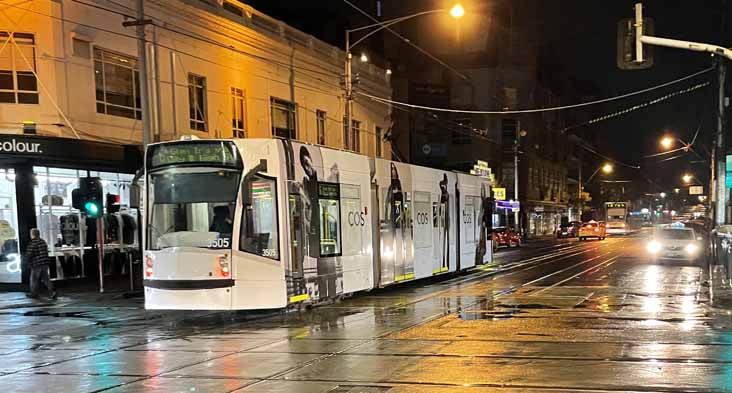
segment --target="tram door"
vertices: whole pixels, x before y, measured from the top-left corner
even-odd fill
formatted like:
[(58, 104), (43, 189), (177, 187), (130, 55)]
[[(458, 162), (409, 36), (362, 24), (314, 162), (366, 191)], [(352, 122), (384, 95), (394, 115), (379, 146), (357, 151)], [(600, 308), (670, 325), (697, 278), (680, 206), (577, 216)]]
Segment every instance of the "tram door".
[(291, 246), (289, 270), (288, 291), (290, 302), (306, 300), (305, 296), (307, 291), (303, 275), (303, 266), (305, 243), (307, 242), (305, 234), (305, 223), (303, 217), (303, 205), (300, 193), (289, 195), (288, 203), (290, 223), (290, 246)]

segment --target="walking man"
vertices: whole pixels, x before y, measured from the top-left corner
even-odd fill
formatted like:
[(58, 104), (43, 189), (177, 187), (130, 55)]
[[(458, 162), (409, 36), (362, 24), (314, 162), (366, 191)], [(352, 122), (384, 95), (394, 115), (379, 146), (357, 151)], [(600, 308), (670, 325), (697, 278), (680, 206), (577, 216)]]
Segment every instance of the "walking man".
[(46, 242), (40, 238), (40, 232), (36, 227), (30, 230), (31, 240), (26, 250), (26, 257), (31, 270), (30, 275), (30, 293), (28, 297), (37, 299), (39, 296), (39, 286), (41, 282), (46, 286), (52, 299), (56, 299), (57, 295), (49, 275), (49, 269), (50, 259), (48, 253), (48, 247)]

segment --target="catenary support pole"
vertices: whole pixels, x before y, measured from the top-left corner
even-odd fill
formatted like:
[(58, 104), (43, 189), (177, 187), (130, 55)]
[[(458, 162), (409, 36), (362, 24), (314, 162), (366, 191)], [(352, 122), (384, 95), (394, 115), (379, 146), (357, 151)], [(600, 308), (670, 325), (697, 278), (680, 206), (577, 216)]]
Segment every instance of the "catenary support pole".
[(137, 17), (136, 30), (138, 41), (138, 47), (140, 88), (140, 92), (142, 119), (142, 125), (143, 133), (142, 137), (143, 149), (150, 143), (150, 125), (148, 71), (145, 30), (144, 11), (144, 0), (137, 0)]

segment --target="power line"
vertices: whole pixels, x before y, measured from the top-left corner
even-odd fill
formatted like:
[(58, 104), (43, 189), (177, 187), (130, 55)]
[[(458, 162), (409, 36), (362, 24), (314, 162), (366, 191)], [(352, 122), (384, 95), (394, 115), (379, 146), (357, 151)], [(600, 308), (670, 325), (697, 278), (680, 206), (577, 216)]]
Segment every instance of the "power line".
[[(537, 113), (564, 110), (594, 105), (618, 100), (642, 94), (676, 84), (711, 71), (715, 68), (710, 67), (705, 69), (675, 80), (651, 87), (636, 91), (608, 98), (581, 103), (555, 107), (519, 110), (497, 111), (463, 110), (431, 107), (406, 103), (380, 97), (361, 92), (356, 93), (380, 102), (395, 105), (400, 105), (412, 108), (433, 111), (454, 113), (473, 114), (498, 115)], [(708, 85), (710, 82), (705, 82), (702, 87)]]
[(686, 94), (710, 85), (710, 82), (704, 82), (685, 89), (679, 90), (673, 92), (657, 98), (611, 113), (600, 116), (587, 121), (557, 130), (561, 134), (573, 129), (579, 128), (583, 126), (594, 124), (624, 115), (628, 113), (660, 103), (676, 96)]

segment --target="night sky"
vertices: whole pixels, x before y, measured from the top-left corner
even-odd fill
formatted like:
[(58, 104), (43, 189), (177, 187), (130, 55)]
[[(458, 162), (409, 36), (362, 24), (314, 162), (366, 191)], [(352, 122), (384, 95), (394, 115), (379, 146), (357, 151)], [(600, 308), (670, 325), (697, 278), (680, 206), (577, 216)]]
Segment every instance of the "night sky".
[[(622, 71), (616, 67), (616, 33), (618, 20), (633, 17), (633, 1), (619, 0), (513, 0), (514, 8), (531, 7), (533, 15), (544, 15), (543, 32), (544, 44), (552, 47), (558, 56), (558, 62), (566, 74), (577, 80), (586, 81), (596, 86), (600, 97), (606, 97), (641, 89), (682, 77), (713, 65), (710, 54), (658, 47), (654, 49), (655, 65), (647, 70)], [(689, 142), (700, 123), (701, 129), (697, 144), (710, 145), (715, 126), (716, 87), (710, 86), (598, 124), (584, 128), (582, 132), (595, 134), (598, 147), (603, 154), (624, 162), (640, 165), (642, 174), (633, 169), (620, 169), (611, 178), (636, 180), (647, 191), (657, 191), (646, 178), (666, 188), (681, 186), (681, 173), (691, 171), (706, 182), (709, 170), (706, 165), (689, 163), (697, 158), (689, 156), (662, 163), (642, 157), (660, 151), (658, 141), (665, 132)], [(730, 20), (730, 5), (724, 0), (645, 0), (644, 16), (654, 18), (656, 36), (711, 43), (732, 47), (732, 36), (722, 31), (724, 15)], [(341, 0), (322, 0), (314, 2), (247, 0), (255, 8), (334, 45), (343, 46), (344, 29), (365, 22)], [(665, 89), (613, 103), (595, 106), (588, 110), (593, 114), (612, 113), (706, 80), (716, 81), (716, 73), (712, 72), (702, 76)], [(355, 1), (366, 10), (375, 13), (375, 1)], [(466, 12), (471, 12), (465, 0)]]

